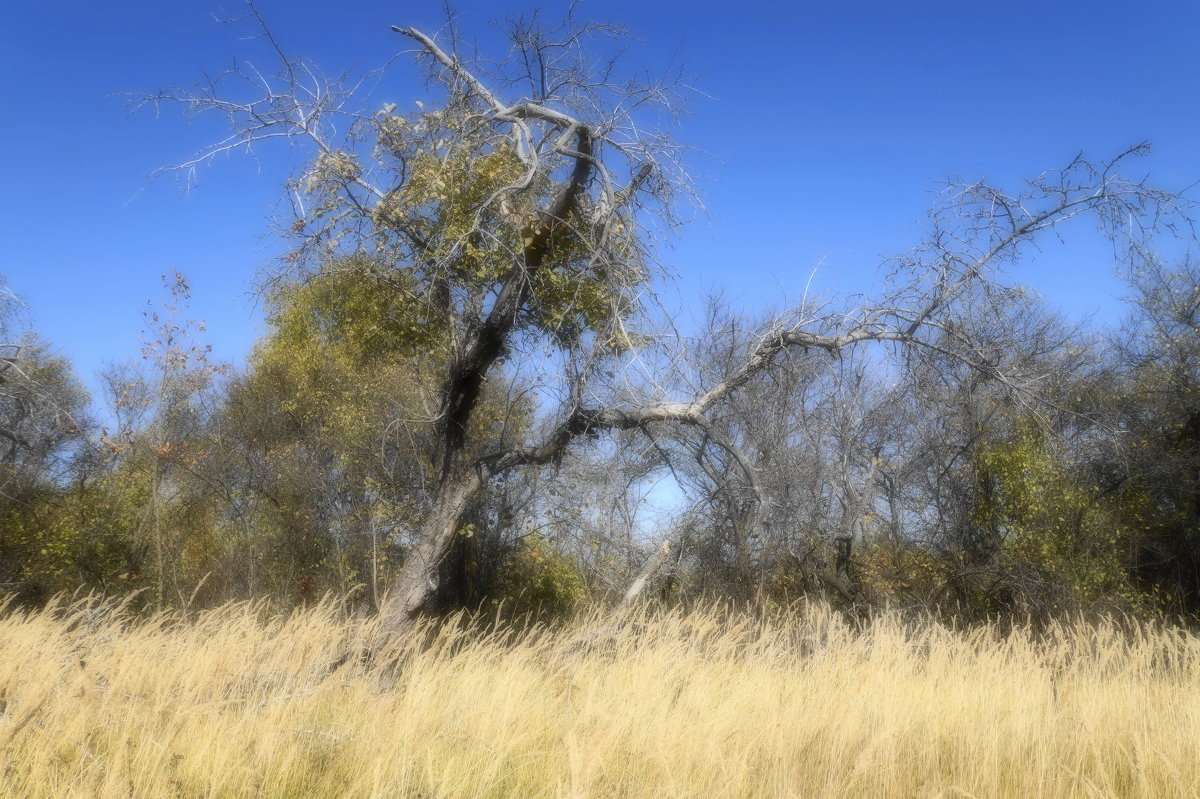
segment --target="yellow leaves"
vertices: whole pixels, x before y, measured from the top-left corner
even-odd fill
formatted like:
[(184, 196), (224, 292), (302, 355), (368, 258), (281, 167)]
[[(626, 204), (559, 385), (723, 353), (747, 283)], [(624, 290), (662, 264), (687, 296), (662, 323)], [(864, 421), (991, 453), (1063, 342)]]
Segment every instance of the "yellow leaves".
[(411, 159), (409, 178), (400, 195), (403, 204), (410, 208), (433, 206), (441, 224), (460, 227), (464, 217), (474, 218), (476, 212), (500, 189), (518, 182), (524, 170), (519, 160), (509, 148), (480, 152), (463, 147), (445, 155), (426, 150), (419, 152)]
[(567, 614), (586, 600), (587, 594), (581, 574), (575, 563), (539, 534), (533, 533), (522, 538), (507, 555), (500, 572), (495, 601), (504, 605), (506, 609), (518, 615), (530, 611), (548, 612), (552, 614)]
[(1117, 509), (1097, 501), (1095, 488), (1082, 484), (1064, 463), (1059, 461), (1052, 447), (1032, 424), (1021, 424), (1010, 439), (985, 446), (974, 457), (982, 489), (974, 513), (975, 523), (1004, 531), (1003, 551), (1010, 557), (1057, 577), (1082, 596), (1133, 595), (1122, 554), (1130, 531), (1123, 526)]
[(416, 294), (411, 277), (398, 269), (382, 275), (377, 264), (363, 255), (354, 255), (336, 261), (301, 285), (291, 286), (276, 293), (272, 300), (271, 322), (276, 330), (271, 343), (292, 349), (291, 357), (304, 359), (316, 368), (327, 369), (332, 358), (349, 368), (361, 363), (378, 359), (389, 360), (434, 352), (445, 333), (442, 320), (433, 318), (431, 305)]
[[(502, 280), (537, 239), (528, 229), (558, 186), (540, 175), (524, 187), (525, 167), (508, 146), (479, 152), (467, 144), (445, 153), (423, 150), (409, 158), (409, 180), (401, 191), (380, 205), (375, 214), (377, 223), (421, 229), (429, 246), (420, 257), (444, 266), (455, 282), (475, 290)], [(533, 282), (534, 294), (531, 321), (549, 333), (570, 339), (584, 329), (601, 330), (618, 304), (607, 279), (590, 271), (591, 250), (584, 234), (590, 225), (575, 213), (558, 224)]]
[[(425, 448), (432, 423), (428, 400), (444, 373), (450, 338), (444, 322), (412, 289), (411, 275), (386, 267), (361, 254), (334, 261), (306, 281), (281, 287), (270, 297), (269, 332), (252, 355), (250, 374), (241, 388), (253, 402), (269, 410), (274, 429), (261, 445), (267, 461), (284, 473), (304, 457), (294, 449), (300, 442), (318, 440), (342, 471), (359, 479), (380, 459), (381, 448), (401, 448), (413, 472), (432, 467)], [(526, 410), (507, 407), (502, 379), (487, 384), (483, 399), (471, 422), (470, 439), (488, 447), (502, 428), (513, 435), (529, 423)]]
[(321, 153), (305, 175), (304, 186), (305, 191), (311, 194), (318, 191), (330, 182), (342, 183), (355, 180), (361, 176), (361, 166), (358, 162), (358, 156), (352, 153), (347, 153), (341, 150), (331, 153)]

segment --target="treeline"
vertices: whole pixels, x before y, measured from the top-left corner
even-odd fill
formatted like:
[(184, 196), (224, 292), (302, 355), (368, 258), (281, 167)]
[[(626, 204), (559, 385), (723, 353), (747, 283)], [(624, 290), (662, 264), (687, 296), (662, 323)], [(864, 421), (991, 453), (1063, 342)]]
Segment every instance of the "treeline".
[[(370, 93), (379, 76), (326, 71), (283, 49), (251, 2), (243, 20), (269, 48), (270, 77), (244, 59), (215, 79), (133, 97), (134, 105), (219, 116), (227, 134), (177, 164), (184, 176), (230, 150), (287, 143), (295, 174), (283, 185), (277, 231), (285, 253), (266, 275), (269, 330), (240, 371), (213, 363), (186, 311), (187, 283), (168, 280), (169, 301), (147, 317), (144, 359), (102, 376), (108, 424), (89, 421), (89, 401), (68, 365), (32, 338), (10, 356), (1, 387), (0, 582), (31, 602), (61, 591), (135, 592), (154, 608), (266, 597), (287, 606), (332, 594), (382, 613), (386, 635), (404, 634), (421, 613), (460, 606), (565, 614), (590, 601), (632, 602), (640, 592), (674, 603), (715, 596), (774, 603), (819, 594), (850, 608), (913, 605), (967, 617), (1006, 612), (1044, 616), (1095, 605), (1187, 616), (1200, 610), (1197, 323), (1200, 271), (1185, 259), (1172, 266), (1159, 253), (1195, 244), (1194, 204), (1185, 196), (1124, 176), (1145, 143), (1098, 162), (1079, 156), (1005, 190), (984, 181), (945, 183), (912, 249), (884, 262), (876, 297), (808, 302), (768, 318), (747, 318), (714, 301), (698, 329), (680, 332), (656, 297), (669, 279), (659, 245), (697, 203), (688, 149), (674, 139), (692, 84), (677, 70), (659, 76), (624, 61), (621, 26), (531, 15), (506, 18), (496, 58), (461, 51), (455, 23), (437, 36), (393, 26), (430, 92), (407, 111)], [(1114, 331), (1071, 329), (1006, 277), (1014, 263), (1084, 219), (1109, 243), (1131, 289), (1129, 322)]]
[[(844, 350), (828, 357), (796, 354), (755, 375), (709, 416), (706, 426), (649, 422), (608, 436), (586, 435), (555, 462), (511, 471), (475, 492), (440, 569), (434, 609), (486, 606), (559, 615), (620, 596), (656, 551), (661, 561), (647, 593), (669, 603), (717, 596), (771, 603), (819, 594), (847, 607), (920, 606), (969, 617), (1008, 612), (1045, 615), (1096, 606), (1192, 618), (1200, 605), (1200, 268), (1160, 263), (1129, 274), (1128, 316), (1109, 330), (1070, 328), (1030, 296), (1014, 290), (991, 312), (941, 330), (946, 352)], [(34, 605), (59, 592), (135, 593), (145, 607), (203, 606), (240, 598), (268, 598), (286, 607), (333, 594), (355, 607), (375, 608), (408, 554), (435, 492), (436, 391), (447, 367), (434, 325), (417, 330), (385, 273), (359, 255), (337, 260), (305, 279), (278, 283), (268, 296), (269, 328), (241, 370), (216, 363), (203, 343), (203, 326), (187, 320), (187, 283), (174, 275), (163, 308), (147, 313), (143, 357), (102, 373), (99, 396), (90, 398), (68, 362), (33, 333), (19, 333), (15, 308), (6, 309), (8, 347), (0, 382), (0, 589)], [(640, 349), (639, 359), (659, 359), (655, 391), (687, 390), (730, 373), (761, 341), (765, 328), (714, 301), (696, 334)], [(471, 435), (474, 457), (538, 424), (542, 389), (514, 366), (487, 382)]]

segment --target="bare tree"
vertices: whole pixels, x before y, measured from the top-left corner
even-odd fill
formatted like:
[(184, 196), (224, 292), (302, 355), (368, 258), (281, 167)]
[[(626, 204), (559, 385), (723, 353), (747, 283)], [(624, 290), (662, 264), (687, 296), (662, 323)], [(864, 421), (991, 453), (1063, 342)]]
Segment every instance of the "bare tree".
[[(445, 375), (430, 395), (436, 471), (427, 511), (382, 609), (393, 632), (404, 628), (434, 595), (437, 573), (472, 496), (502, 472), (556, 463), (574, 440), (612, 430), (646, 429), (665, 423), (688, 425), (722, 447), (721, 433), (710, 422), (714, 410), (789, 352), (830, 356), (867, 342), (890, 342), (945, 353), (999, 380), (1009, 379), (960, 335), (954, 321), (965, 307), (976, 311), (1007, 291), (995, 276), (1042, 236), (1072, 218), (1091, 215), (1125, 256), (1137, 261), (1147, 234), (1171, 222), (1179, 206), (1174, 196), (1122, 178), (1117, 168), (1140, 147), (1100, 164), (1077, 158), (1061, 170), (1043, 173), (1012, 194), (983, 183), (950, 184), (932, 214), (924, 244), (892, 263), (887, 295), (856, 308), (798, 308), (764, 325), (740, 362), (689, 394), (619, 381), (644, 341), (636, 326), (654, 275), (651, 234), (674, 223), (672, 208), (689, 187), (679, 148), (667, 134), (687, 85), (676, 75), (653, 81), (602, 54), (603, 43), (623, 35), (615, 26), (580, 23), (571, 16), (550, 28), (535, 17), (510, 20), (506, 28), (511, 48), (498, 63), (464, 56), (452, 26), (440, 37), (398, 26), (439, 93), (436, 106), (405, 117), (390, 103), (374, 113), (352, 105), (364, 84), (326, 75), (306, 60), (288, 57), (251, 4), (249, 12), (276, 56), (276, 69), (268, 75), (245, 63), (194, 89), (165, 91), (141, 101), (179, 103), (190, 111), (226, 114), (231, 135), (179, 166), (186, 172), (220, 153), (277, 139), (306, 144), (312, 159), (288, 188), (292, 216), (284, 228), (295, 244), (287, 264), (292, 268), (329, 269), (347, 252), (366, 253), (395, 296), (397, 317), (411, 330), (411, 346), (439, 353)], [(504, 374), (512, 360), (532, 364), (546, 416), (535, 431), (483, 442), (472, 433), (484, 384)]]

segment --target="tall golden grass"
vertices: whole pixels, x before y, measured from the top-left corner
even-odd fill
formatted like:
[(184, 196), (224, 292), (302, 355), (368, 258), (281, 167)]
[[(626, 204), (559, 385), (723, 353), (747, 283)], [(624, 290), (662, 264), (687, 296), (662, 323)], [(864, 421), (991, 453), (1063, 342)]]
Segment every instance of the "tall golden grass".
[(186, 617), (166, 614), (136, 621), (84, 601), (30, 613), (9, 610), (0, 620), (0, 795), (7, 797), (424, 797), (1193, 797), (1200, 789), (1200, 642), (1184, 631), (1152, 625), (1103, 622), (1058, 625), (1038, 633), (981, 627), (963, 631), (886, 615), (855, 628), (819, 604), (757, 618), (725, 611), (641, 613), (606, 631), (597, 617), (564, 629), (531, 628), (520, 632), (454, 619), (424, 627), (408, 642), (361, 657), (376, 641), (376, 621), (343, 617), (333, 604), (274, 617), (261, 606), (236, 604)]

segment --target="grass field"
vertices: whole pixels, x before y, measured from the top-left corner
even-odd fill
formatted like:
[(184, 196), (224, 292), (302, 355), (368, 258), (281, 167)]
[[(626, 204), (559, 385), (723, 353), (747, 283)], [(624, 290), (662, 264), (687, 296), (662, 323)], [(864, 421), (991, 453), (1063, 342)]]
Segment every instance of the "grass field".
[(342, 618), (330, 604), (283, 617), (241, 603), (198, 614), (136, 621), (82, 602), (32, 614), (9, 611), (0, 619), (0, 797), (425, 797), (1180, 797), (1200, 795), (1200, 641), (1181, 630), (1109, 623), (1062, 625), (1037, 635), (981, 627), (964, 632), (885, 616), (857, 631), (821, 605), (757, 619), (721, 611), (645, 614), (604, 635), (594, 619), (565, 629), (499, 633), (452, 619), (366, 661), (355, 654), (374, 645), (374, 621)]

